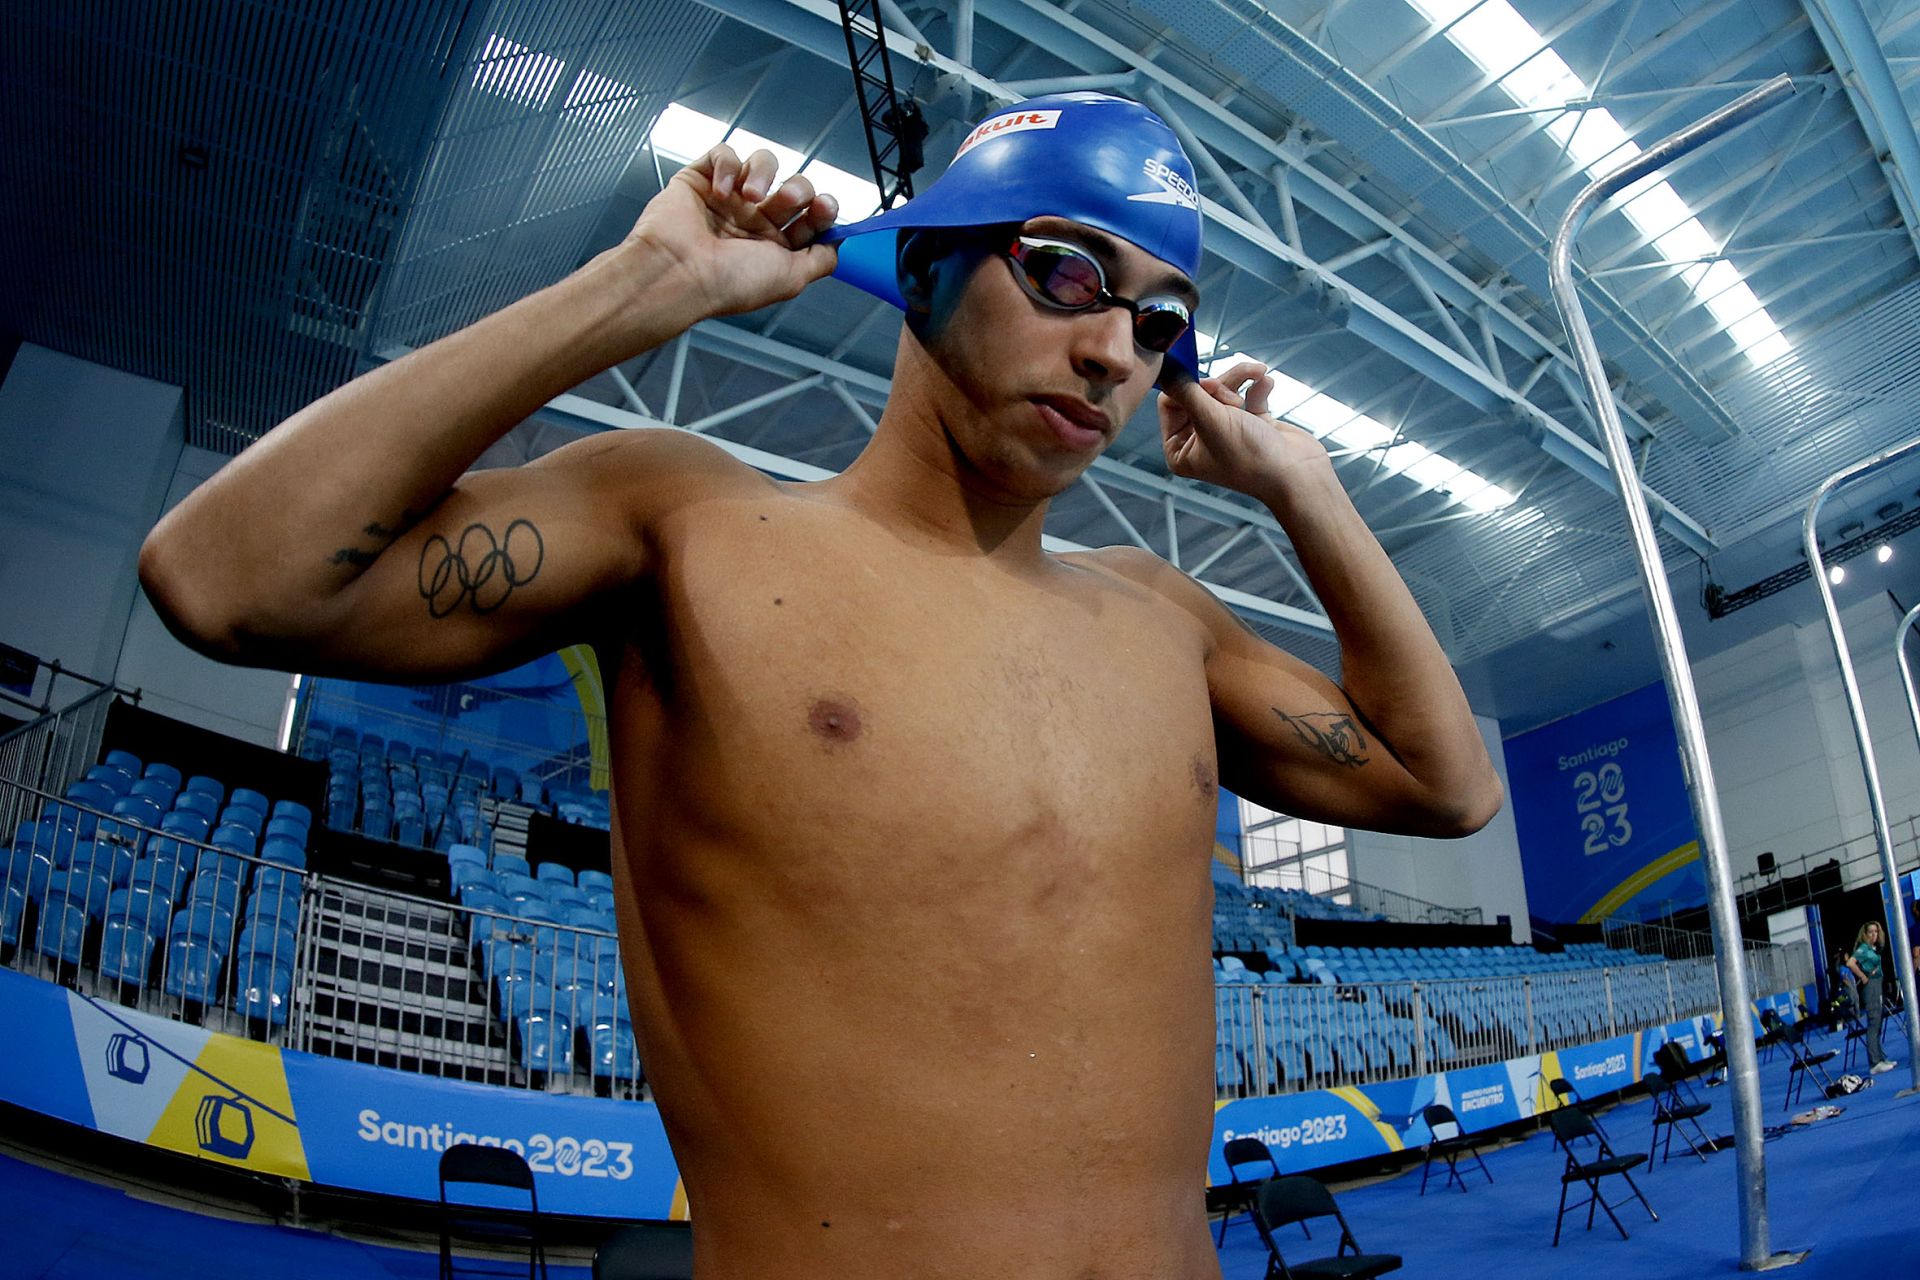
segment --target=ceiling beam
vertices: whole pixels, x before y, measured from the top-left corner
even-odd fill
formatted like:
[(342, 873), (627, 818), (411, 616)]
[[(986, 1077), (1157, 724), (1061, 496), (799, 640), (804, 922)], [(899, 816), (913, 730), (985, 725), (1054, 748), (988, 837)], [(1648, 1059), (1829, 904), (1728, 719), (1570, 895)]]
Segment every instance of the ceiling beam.
[(1916, 252), (1920, 254), (1920, 201), (1914, 184), (1920, 183), (1920, 141), (1880, 42), (1860, 0), (1801, 0), (1814, 31), (1829, 56), (1887, 180)]

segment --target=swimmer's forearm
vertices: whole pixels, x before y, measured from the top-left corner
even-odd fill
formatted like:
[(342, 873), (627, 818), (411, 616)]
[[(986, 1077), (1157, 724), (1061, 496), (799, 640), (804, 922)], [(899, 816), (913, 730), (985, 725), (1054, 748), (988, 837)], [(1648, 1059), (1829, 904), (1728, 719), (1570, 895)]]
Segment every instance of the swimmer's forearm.
[(1410, 591), (1329, 467), (1255, 493), (1281, 523), (1334, 629), (1341, 649), (1341, 685), (1359, 711), (1428, 793), (1459, 809), (1464, 822), (1476, 827), (1490, 818), (1501, 802), (1501, 788), (1456, 674)]
[(141, 551), (141, 580), (178, 629), (193, 635), (218, 635), (251, 609), (283, 616), (303, 602), (325, 600), (350, 586), (392, 544), (439, 503), (484, 450), (553, 397), (622, 361), (658, 346), (705, 318), (695, 296), (637, 240), (599, 256), (564, 280), (456, 333), (349, 382), (295, 414), (195, 491), (158, 525)]

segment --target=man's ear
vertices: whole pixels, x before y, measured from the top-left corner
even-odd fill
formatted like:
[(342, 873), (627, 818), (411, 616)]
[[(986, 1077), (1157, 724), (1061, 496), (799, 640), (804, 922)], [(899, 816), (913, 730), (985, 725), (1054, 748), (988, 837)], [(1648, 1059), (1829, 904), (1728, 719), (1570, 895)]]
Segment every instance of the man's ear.
[(935, 266), (947, 247), (932, 229), (915, 228), (899, 231), (896, 250), (897, 284), (909, 315), (925, 315), (931, 312), (935, 283)]

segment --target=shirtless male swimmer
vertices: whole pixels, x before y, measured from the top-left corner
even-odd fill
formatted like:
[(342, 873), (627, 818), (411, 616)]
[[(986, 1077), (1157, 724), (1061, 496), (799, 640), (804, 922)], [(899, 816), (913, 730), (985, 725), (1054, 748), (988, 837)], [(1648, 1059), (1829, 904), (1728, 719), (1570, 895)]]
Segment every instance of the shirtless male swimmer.
[[(1432, 836), (1470, 834), (1498, 811), (1501, 790), (1458, 683), (1410, 594), (1352, 506), (1319, 442), (1266, 412), (1272, 381), (1251, 361), (1199, 382), (1183, 376), (1200, 237), (1191, 168), (1163, 123), (1134, 103), (1083, 93), (1009, 107), (980, 127), (945, 176), (883, 226), (834, 229), (835, 205), (760, 151), (743, 162), (723, 145), (676, 174), (623, 241), (554, 286), (334, 391), (275, 428), (166, 516), (142, 548), (141, 581), (183, 640), (219, 660), (327, 675), (414, 682), (473, 678), (580, 641), (594, 644), (610, 691), (617, 915), (639, 1045), (689, 1198), (700, 1280), (1218, 1280), (1203, 1200), (1215, 1102), (1210, 871), (1217, 783), (1273, 809), (1329, 823)], [(710, 319), (783, 301), (864, 252), (907, 308), (889, 400), (870, 445), (844, 473), (820, 483), (775, 483), (694, 434), (664, 430), (596, 435), (520, 468), (465, 474), (482, 451), (553, 397)], [(1294, 546), (1342, 645), (1343, 687), (1256, 636), (1192, 578), (1130, 547), (1048, 555), (1040, 537), (1048, 505), (1085, 471), (1159, 381), (1164, 452), (1173, 473), (1236, 489), (1267, 505)], [(475, 584), (425, 571), (463, 549), (505, 540), (521, 572)], [(997, 231), (952, 230), (968, 206)]]

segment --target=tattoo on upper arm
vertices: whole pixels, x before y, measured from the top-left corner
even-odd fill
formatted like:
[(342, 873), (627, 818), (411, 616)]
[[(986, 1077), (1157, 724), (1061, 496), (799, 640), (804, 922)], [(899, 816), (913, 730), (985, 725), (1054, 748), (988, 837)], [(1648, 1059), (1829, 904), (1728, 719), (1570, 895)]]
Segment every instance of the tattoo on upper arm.
[(526, 519), (514, 519), (499, 535), (482, 523), (469, 524), (454, 544), (440, 534), (431, 535), (423, 546), (419, 568), (419, 590), (433, 618), (447, 617), (470, 598), (475, 613), (488, 614), (502, 606), (516, 589), (535, 580), (544, 563), (544, 541), (537, 527)]
[(1335, 711), (1291, 715), (1275, 707), (1273, 712), (1291, 728), (1303, 744), (1332, 763), (1347, 767), (1358, 767), (1367, 763), (1371, 757), (1363, 753), (1368, 749), (1368, 743), (1353, 715)]
[(415, 527), (444, 501), (446, 495), (442, 494), (421, 510), (403, 510), (397, 526), (389, 528), (376, 519), (364, 526), (362, 533), (379, 541), (380, 545), (371, 550), (349, 547), (336, 550), (330, 559), (330, 563), (364, 569), (375, 563), (382, 552), (395, 541)]

